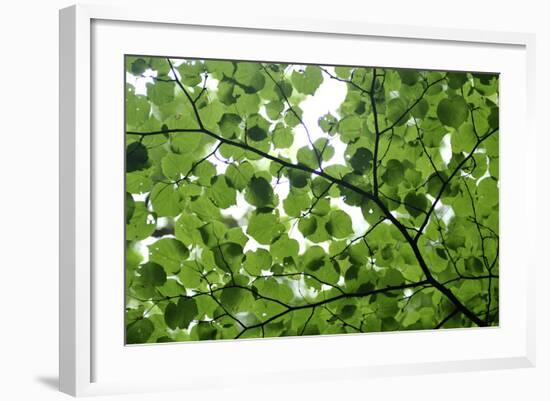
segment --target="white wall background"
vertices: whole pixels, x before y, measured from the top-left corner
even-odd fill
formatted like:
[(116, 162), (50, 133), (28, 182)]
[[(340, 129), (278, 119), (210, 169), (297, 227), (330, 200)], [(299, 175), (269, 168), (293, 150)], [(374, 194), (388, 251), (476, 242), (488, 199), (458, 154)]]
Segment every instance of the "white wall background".
[[(73, 3), (65, 0), (27, 0), (4, 2), (0, 16), (0, 212), (0, 381), (0, 398), (7, 400), (61, 400), (69, 397), (57, 392), (57, 380), (58, 202), (58, 10)], [(370, 22), (533, 32), (537, 34), (537, 110), (538, 150), (550, 149), (549, 133), (545, 119), (550, 105), (545, 94), (549, 87), (550, 57), (550, 32), (545, 1), (460, 0), (448, 1), (411, 0), (371, 1), (360, 0), (316, 1), (224, 1), (156, 0), (147, 2), (152, 7), (177, 5), (177, 12), (185, 12), (185, 3), (202, 14), (219, 7), (241, 8), (243, 13), (260, 6), (263, 13), (296, 14), (302, 17), (340, 19), (364, 19)], [(549, 399), (550, 357), (550, 301), (546, 294), (550, 277), (546, 255), (541, 250), (537, 276), (537, 310), (538, 364), (532, 369), (376, 379), (359, 382), (341, 382), (321, 385), (286, 386), (277, 382), (268, 388), (252, 388), (247, 392), (231, 390), (221, 394), (206, 390), (198, 394), (167, 394), (109, 397), (101, 398), (108, 400), (162, 400), (199, 398), (203, 400), (216, 398), (268, 400), (283, 399), (328, 399), (443, 400), (519, 399), (538, 400)], [(539, 211), (545, 208), (549, 184), (547, 158), (540, 152), (538, 182)], [(549, 218), (547, 214), (540, 217), (538, 232), (524, 233), (539, 243), (540, 250), (547, 248)], [(135, 4), (142, 1), (117, 0), (96, 3)]]

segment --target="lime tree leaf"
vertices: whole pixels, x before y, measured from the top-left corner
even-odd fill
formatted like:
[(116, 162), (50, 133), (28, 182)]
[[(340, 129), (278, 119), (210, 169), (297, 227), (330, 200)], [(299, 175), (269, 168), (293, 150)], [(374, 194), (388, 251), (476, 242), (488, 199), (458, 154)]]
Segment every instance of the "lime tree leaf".
[(156, 216), (148, 211), (144, 202), (135, 202), (134, 210), (132, 215), (126, 226), (126, 240), (142, 240), (150, 236), (155, 231), (156, 225)]
[(465, 122), (468, 117), (469, 113), (468, 105), (462, 96), (453, 96), (451, 97), (442, 99), (439, 103), (437, 107), (437, 115), (439, 119), (444, 125), (456, 128), (457, 129)]
[(145, 96), (139, 95), (137, 96), (132, 93), (134, 92), (127, 91), (126, 96), (126, 102), (125, 106), (126, 114), (126, 124), (131, 127), (138, 127), (145, 123), (148, 119), (150, 114), (151, 106), (148, 100)]
[(320, 69), (318, 66), (308, 65), (304, 70), (298, 71), (293, 71), (291, 76), (291, 80), (296, 90), (304, 94), (314, 95), (316, 91), (319, 87), (323, 81), (323, 77)]
[(408, 70), (402, 69), (404, 70), (398, 70), (398, 73), (400, 77), (403, 84), (411, 86), (417, 83), (420, 77), (420, 74), (415, 70)]
[(258, 275), (264, 270), (269, 270), (272, 262), (272, 258), (269, 252), (264, 249), (259, 248), (255, 251), (248, 251), (245, 255), (245, 260), (243, 266), (247, 272), (251, 274)]
[(201, 140), (201, 136), (194, 132), (179, 132), (172, 135), (171, 140), (171, 147), (174, 152), (180, 154), (188, 154), (196, 151), (200, 144)]
[(246, 190), (245, 197), (246, 201), (252, 205), (260, 208), (265, 207), (272, 206), (274, 201), (274, 196), (273, 189), (270, 183), (262, 177), (252, 177), (249, 182)]
[(289, 148), (293, 143), (294, 137), (292, 131), (288, 128), (282, 125), (277, 125), (273, 133), (273, 142), (275, 147), (282, 149)]
[(368, 170), (372, 168), (372, 164), (373, 156), (372, 152), (368, 149), (362, 147), (358, 148), (350, 159), (350, 165), (355, 171), (359, 173), (363, 173)]
[(163, 238), (149, 245), (149, 259), (154, 262), (164, 267), (165, 270), (170, 273), (177, 273), (180, 269), (183, 263), (189, 256), (189, 251), (182, 242), (174, 238)]
[(231, 164), (227, 169), (225, 173), (229, 185), (230, 185), (237, 190), (241, 191), (246, 188), (254, 173), (254, 169), (249, 162), (246, 162), (238, 164)]
[(265, 118), (258, 114), (253, 114), (248, 120), (248, 128), (246, 132), (248, 137), (252, 140), (257, 141), (261, 141), (266, 138), (268, 133), (270, 124)]
[(202, 81), (201, 73), (203, 72), (203, 64), (200, 62), (195, 62), (189, 61), (183, 63), (177, 67), (177, 69), (181, 77), (181, 81), (186, 85), (191, 86), (195, 86), (201, 83)]
[(324, 250), (319, 246), (313, 246), (305, 251), (303, 260), (305, 269), (310, 272), (315, 272), (319, 270), (324, 266), (327, 261), (327, 256)]
[(222, 209), (225, 209), (236, 204), (236, 193), (235, 189), (229, 186), (226, 179), (224, 175), (219, 175), (221, 176), (215, 177), (210, 191), (212, 200), (216, 205)]
[(177, 180), (187, 175), (191, 170), (192, 164), (192, 160), (189, 156), (177, 154), (170, 152), (163, 157), (161, 161), (161, 166), (163, 174), (168, 178), (173, 180)]
[(382, 177), (383, 182), (391, 186), (397, 186), (403, 181), (404, 177), (405, 170), (402, 163), (398, 160), (392, 159), (387, 162), (386, 169)]
[(340, 134), (342, 141), (346, 143), (350, 142), (360, 137), (362, 132), (362, 128), (363, 124), (361, 119), (358, 116), (352, 115), (346, 117), (338, 122), (338, 131)]
[(129, 223), (133, 215), (135, 208), (135, 202), (131, 194), (127, 192), (126, 194), (125, 201), (125, 218), (126, 224), (130, 224)]
[(147, 96), (150, 101), (155, 104), (160, 106), (170, 102), (174, 100), (175, 82), (169, 82), (169, 76), (162, 76), (154, 83), (147, 83)]
[(282, 260), (287, 257), (297, 257), (299, 250), (299, 244), (297, 240), (290, 238), (286, 234), (282, 234), (270, 247), (270, 251), (272, 256), (278, 260)]
[(164, 319), (166, 324), (171, 330), (175, 330), (178, 326), (177, 306), (174, 302), (169, 302), (166, 306), (164, 313)]
[(126, 151), (126, 172), (132, 172), (137, 170), (141, 170), (148, 167), (148, 152), (145, 146), (139, 142), (134, 142), (127, 146)]
[(268, 103), (267, 103), (265, 107), (267, 116), (272, 120), (277, 120), (280, 116), (284, 108), (284, 106), (282, 102), (277, 100), (275, 100)]
[(335, 210), (330, 213), (326, 228), (329, 234), (336, 238), (344, 238), (348, 236), (353, 233), (352, 221), (348, 214), (340, 210)]
[(131, 59), (129, 64), (130, 66), (129, 70), (133, 75), (137, 76), (141, 76), (149, 67), (149, 65), (145, 59), (140, 57), (140, 58)]
[(242, 260), (243, 254), (243, 249), (241, 245), (236, 243), (231, 242), (227, 242), (216, 246), (213, 249), (214, 259), (217, 266), (226, 271), (230, 271), (235, 270), (239, 268)]
[(301, 213), (307, 209), (311, 204), (310, 195), (306, 192), (299, 191), (293, 190), (289, 194), (283, 202), (283, 206), (284, 210), (288, 215), (293, 217), (297, 217), (301, 216)]
[(139, 273), (143, 283), (150, 286), (162, 286), (166, 281), (167, 277), (163, 267), (153, 262), (149, 262), (140, 267)]
[(158, 216), (169, 216), (174, 217), (181, 213), (181, 204), (180, 206), (181, 199), (176, 186), (172, 184), (159, 183), (152, 190), (150, 198), (153, 209)]
[(429, 203), (428, 199), (424, 195), (411, 192), (406, 195), (404, 199), (405, 207), (409, 214), (416, 217), (422, 214), (427, 210)]
[(448, 81), (447, 79), (447, 81), (450, 88), (455, 89), (460, 89), (468, 80), (467, 74), (462, 72), (451, 72), (447, 74)]
[(390, 124), (402, 125), (406, 123), (408, 119), (407, 107), (407, 103), (401, 98), (395, 98), (390, 100), (387, 104), (386, 116), (388, 119)]
[(338, 121), (332, 114), (328, 113), (323, 116), (318, 120), (318, 124), (321, 129), (326, 133), (333, 134), (338, 124)]
[(262, 67), (259, 63), (247, 62), (238, 62), (234, 77), (238, 83), (244, 86), (252, 88), (257, 91), (261, 90), (265, 84), (265, 78), (261, 71)]
[(278, 218), (275, 214), (261, 213), (257, 213), (252, 216), (249, 221), (247, 232), (250, 235), (261, 244), (269, 245), (274, 238), (284, 230), (284, 226), (278, 222)]
[(154, 332), (155, 328), (153, 324), (150, 319), (144, 318), (127, 325), (126, 330), (126, 342), (129, 344), (139, 344), (146, 343)]
[(430, 105), (426, 99), (422, 99), (411, 109), (411, 114), (414, 118), (421, 119), (425, 118), (427, 114), (430, 109)]

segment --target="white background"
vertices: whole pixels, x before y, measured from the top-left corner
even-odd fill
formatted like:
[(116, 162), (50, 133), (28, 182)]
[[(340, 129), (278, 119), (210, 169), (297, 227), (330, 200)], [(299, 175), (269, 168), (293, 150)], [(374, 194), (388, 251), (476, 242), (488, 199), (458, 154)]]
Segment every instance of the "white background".
[[(57, 96), (58, 78), (57, 9), (72, 3), (65, 1), (28, 0), (4, 5), (0, 18), (0, 64), (2, 124), (0, 130), (0, 209), (2, 213), (0, 236), (0, 283), (2, 302), (0, 322), (0, 397), (9, 400), (55, 400), (69, 398), (56, 392), (57, 370), (57, 264), (58, 256), (57, 223), (58, 127)], [(372, 3), (365, 1), (278, 1), (264, 2), (224, 1), (157, 1), (149, 7), (177, 4), (179, 13), (190, 2), (190, 12), (204, 13), (219, 7), (240, 8), (244, 14), (249, 7), (262, 7), (262, 12), (311, 18), (350, 19), (362, 18), (370, 22), (535, 32), (537, 36), (537, 109), (538, 149), (550, 149), (547, 130), (543, 125), (548, 105), (545, 95), (548, 85), (550, 32), (543, 1), (512, 2), (456, 0), (446, 3), (439, 1), (397, 1)], [(549, 299), (545, 293), (550, 282), (545, 253), (540, 252), (537, 276), (538, 367), (533, 369), (391, 378), (307, 385), (274, 383), (268, 388), (254, 388), (250, 382), (250, 391), (226, 391), (223, 395), (206, 389), (196, 396), (203, 400), (212, 398), (237, 399), (343, 399), (352, 397), (413, 400), (513, 399), (543, 400), (549, 398), (550, 354), (548, 344), (550, 333)], [(548, 199), (547, 158), (539, 156), (539, 200)], [(191, 395), (172, 394), (108, 397), (103, 399), (153, 400), (190, 399)], [(545, 239), (550, 236), (541, 228), (549, 223), (547, 215), (540, 215), (538, 232), (526, 233), (532, 241), (538, 241), (541, 250), (547, 247)], [(121, 0), (101, 3), (137, 3)], [(539, 210), (544, 210), (545, 204), (541, 202)]]

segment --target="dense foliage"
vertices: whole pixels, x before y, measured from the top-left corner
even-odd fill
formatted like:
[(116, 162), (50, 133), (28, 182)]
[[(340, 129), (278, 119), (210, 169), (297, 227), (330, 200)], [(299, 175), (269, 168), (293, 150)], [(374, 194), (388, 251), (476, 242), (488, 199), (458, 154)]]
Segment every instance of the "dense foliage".
[[(302, 66), (268, 63), (209, 60), (172, 59), (139, 56), (126, 58), (126, 299), (127, 343), (136, 343), (409, 330), (498, 325), (499, 224), (498, 75), (406, 70), (382, 68)], [(316, 127), (303, 121), (305, 106), (326, 80), (345, 87), (345, 99), (335, 111), (319, 116)], [(146, 91), (137, 92), (136, 80), (147, 80)]]

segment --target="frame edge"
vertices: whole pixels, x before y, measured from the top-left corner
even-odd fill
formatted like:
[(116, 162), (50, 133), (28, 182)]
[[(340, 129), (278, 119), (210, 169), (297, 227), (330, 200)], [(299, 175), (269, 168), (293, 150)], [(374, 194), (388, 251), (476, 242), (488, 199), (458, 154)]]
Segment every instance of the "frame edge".
[(87, 8), (74, 5), (59, 10), (59, 200), (59, 390), (73, 396), (85, 394), (91, 382), (91, 295), (91, 247), (90, 222), (91, 218), (90, 185), (90, 152), (90, 77), (90, 19)]
[[(91, 190), (90, 137), (90, 82), (91, 78), (90, 55), (91, 46), (90, 27), (92, 19), (106, 19), (152, 23), (162, 23), (161, 13), (146, 17), (138, 11), (131, 11), (112, 6), (87, 4), (70, 6), (59, 11), (59, 198), (59, 391), (75, 396), (96, 393), (98, 384), (93, 384), (91, 321), (91, 254), (90, 221), (92, 209), (90, 199)], [(528, 130), (531, 143), (537, 140), (534, 124), (535, 60), (536, 37), (531, 33), (491, 32), (444, 28), (434, 35), (435, 27), (410, 27), (400, 34), (384, 35), (394, 29), (395, 25), (368, 24), (372, 31), (381, 31), (377, 36), (389, 36), (405, 38), (422, 38), (494, 43), (501, 42), (525, 46), (527, 53), (527, 89), (529, 110), (528, 119)], [(533, 275), (529, 280), (528, 318), (526, 354), (509, 362), (516, 368), (536, 367), (535, 324), (535, 278), (536, 265), (533, 260), (528, 272)], [(219, 26), (235, 26), (246, 29), (241, 20), (234, 25), (215, 19), (214, 23), (206, 24), (204, 20), (192, 19), (188, 24)], [(268, 18), (274, 30), (288, 30), (290, 25), (297, 25), (280, 20)], [(316, 22), (311, 20), (298, 31), (321, 33)], [(376, 33), (358, 33), (360, 21), (354, 21), (345, 34), (372, 35)], [(452, 368), (449, 372), (473, 370), (462, 366)], [(175, 16), (165, 23), (185, 23)], [(259, 20), (259, 25), (269, 25), (264, 18)], [(331, 21), (336, 25), (342, 26), (342, 21)], [(492, 370), (494, 367), (487, 366), (480, 369)], [(528, 163), (531, 168), (534, 162), (534, 157)], [(252, 30), (263, 28), (249, 26)], [(475, 36), (484, 38), (475, 40)]]

